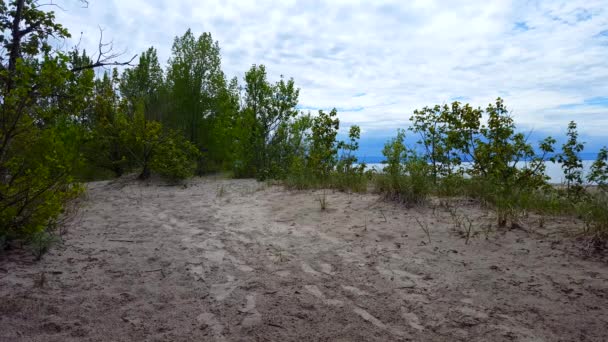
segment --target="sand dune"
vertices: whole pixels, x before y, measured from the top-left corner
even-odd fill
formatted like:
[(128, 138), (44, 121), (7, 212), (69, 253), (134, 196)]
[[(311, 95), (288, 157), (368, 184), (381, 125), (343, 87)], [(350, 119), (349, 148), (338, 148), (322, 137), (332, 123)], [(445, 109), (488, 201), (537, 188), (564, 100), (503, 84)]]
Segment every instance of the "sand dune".
[[(0, 341), (608, 341), (608, 269), (605, 263), (585, 259), (562, 237), (578, 223), (563, 219), (549, 220), (541, 230), (533, 217), (527, 218), (525, 230), (486, 230), (494, 221), (492, 213), (465, 199), (453, 204), (456, 211), (474, 222), (471, 240), (465, 245), (464, 233), (455, 228), (449, 210), (437, 205), (409, 209), (381, 201), (373, 194), (350, 194), (327, 191), (328, 210), (321, 210), (316, 198), (321, 192), (304, 191), (294, 192), (250, 180), (230, 180), (210, 177), (190, 180), (187, 187), (119, 181), (90, 183), (80, 214), (69, 223), (63, 245), (57, 246), (39, 262), (19, 250), (0, 257)], [(430, 238), (420, 227), (420, 223), (429, 227)]]

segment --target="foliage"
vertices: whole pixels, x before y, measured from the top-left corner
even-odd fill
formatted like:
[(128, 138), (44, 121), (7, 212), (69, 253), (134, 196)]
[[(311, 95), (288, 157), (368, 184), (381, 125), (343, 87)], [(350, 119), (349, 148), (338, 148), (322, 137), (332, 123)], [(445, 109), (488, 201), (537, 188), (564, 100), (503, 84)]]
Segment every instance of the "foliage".
[(249, 175), (255, 174), (258, 179), (279, 178), (286, 174), (289, 161), (290, 133), (298, 134), (302, 131), (299, 127), (295, 127), (295, 131), (291, 132), (290, 128), (298, 114), (296, 107), (299, 95), (299, 89), (295, 87), (293, 78), (286, 81), (282, 78), (273, 85), (267, 79), (267, 73), (264, 65), (253, 65), (245, 75), (245, 87), (244, 106), (241, 119), (242, 125), (238, 135), (240, 168), (250, 169)]
[(415, 110), (410, 120), (412, 124), (409, 129), (420, 136), (418, 144), (423, 146), (426, 157), (432, 168), (432, 175), (433, 181), (436, 185), (441, 177), (445, 177), (453, 173), (454, 167), (460, 165), (461, 159), (455, 152), (455, 147), (453, 141), (453, 137), (450, 133), (450, 124), (458, 114), (460, 108), (457, 101), (452, 107), (446, 105), (442, 106), (426, 107), (420, 110)]
[(139, 103), (143, 103), (144, 107), (144, 114), (146, 119), (151, 120), (162, 121), (165, 108), (164, 101), (165, 93), (164, 74), (158, 60), (156, 49), (151, 47), (140, 55), (137, 67), (129, 68), (124, 70), (119, 82), (117, 79), (113, 82), (118, 83), (118, 88), (122, 98), (122, 109), (128, 116), (132, 117)]
[(199, 155), (198, 149), (189, 141), (184, 138), (180, 132), (169, 130), (163, 130), (162, 124), (157, 121), (147, 120), (144, 115), (143, 104), (140, 102), (134, 114), (133, 119), (128, 122), (128, 129), (123, 132), (123, 139), (127, 145), (132, 158), (141, 170), (138, 178), (143, 180), (149, 178), (153, 171), (170, 180), (174, 181), (186, 178), (192, 176), (196, 169), (196, 161)]
[(589, 182), (598, 186), (600, 191), (608, 192), (608, 147), (604, 146), (599, 152), (597, 157), (593, 164), (591, 165), (589, 174), (587, 178)]
[(311, 135), (310, 150), (308, 158), (308, 167), (312, 170), (314, 175), (323, 182), (327, 181), (337, 162), (337, 147), (336, 138), (339, 127), (339, 122), (336, 109), (332, 109), (329, 113), (319, 110), (318, 115), (313, 118), (311, 130)]
[(82, 95), (85, 77), (81, 79), (70, 72), (70, 56), (52, 50), (49, 37), (66, 38), (70, 35), (61, 25), (55, 22), (54, 12), (43, 12), (35, 0), (0, 3), (0, 43), (3, 48), (0, 53), (0, 163), (0, 235), (5, 241), (17, 238), (26, 238), (45, 230), (61, 212), (64, 201), (78, 194), (80, 190), (72, 175), (74, 170), (81, 162), (78, 148), (81, 135), (77, 124), (69, 114), (69, 109), (78, 114), (82, 109), (75, 101), (66, 100)]
[(386, 143), (383, 150), (383, 154), (386, 158), (385, 163), (384, 174), (376, 176), (376, 189), (384, 194), (385, 198), (398, 201), (410, 206), (424, 203), (430, 194), (432, 179), (431, 180), (432, 167), (427, 163), (426, 159), (416, 154), (415, 151), (408, 149), (405, 145), (405, 130), (399, 130), (396, 137)]
[(576, 209), (578, 214), (585, 222), (586, 227), (584, 232), (586, 235), (591, 237), (591, 241), (595, 248), (600, 248), (605, 247), (608, 240), (608, 193), (604, 192), (598, 192), (587, 196), (586, 196), (585, 200), (576, 204)]
[(220, 50), (218, 42), (213, 40), (210, 33), (204, 33), (197, 38), (189, 29), (183, 36), (175, 38), (172, 49), (172, 53), (165, 79), (166, 94), (161, 93), (161, 99), (166, 99), (167, 105), (165, 111), (160, 116), (165, 127), (179, 131), (201, 151), (208, 152), (199, 157), (197, 170), (199, 174), (212, 170), (223, 164), (229, 163), (233, 156), (234, 149), (233, 144), (236, 139), (234, 132), (238, 114), (238, 83), (234, 80), (228, 82), (221, 68), (221, 61)]
[(562, 146), (562, 153), (558, 155), (557, 160), (562, 166), (563, 171), (566, 182), (567, 195), (575, 198), (581, 195), (583, 188), (583, 164), (578, 154), (582, 152), (585, 144), (578, 141), (578, 137), (577, 126), (575, 122), (571, 121), (568, 126), (567, 134), (568, 140)]
[(199, 155), (199, 151), (191, 142), (187, 140), (178, 132), (168, 132), (160, 144), (158, 144), (150, 161), (150, 169), (163, 177), (172, 181), (182, 180), (194, 176), (196, 169), (196, 161)]
[(124, 133), (128, 128), (128, 117), (123, 113), (119, 107), (119, 99), (117, 89), (119, 83), (118, 74), (115, 69), (111, 77), (108, 73), (104, 73), (103, 77), (95, 81), (93, 93), (92, 108), (91, 112), (88, 118), (90, 129), (86, 135), (87, 138), (84, 145), (84, 155), (91, 166), (112, 171), (115, 177), (119, 177), (132, 167), (128, 154), (127, 143), (124, 138)]

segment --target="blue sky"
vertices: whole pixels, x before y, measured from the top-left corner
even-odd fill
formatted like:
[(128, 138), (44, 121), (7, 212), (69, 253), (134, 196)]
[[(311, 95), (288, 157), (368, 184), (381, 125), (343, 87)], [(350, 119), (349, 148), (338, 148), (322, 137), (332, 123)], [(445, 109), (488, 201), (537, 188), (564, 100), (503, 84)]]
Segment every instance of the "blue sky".
[(276, 79), (281, 75), (294, 78), (301, 90), (300, 107), (307, 110), (338, 108), (344, 131), (351, 123), (362, 126), (363, 148), (378, 154), (380, 145), (400, 127), (406, 127), (411, 112), (426, 105), (442, 104), (457, 100), (484, 107), (498, 96), (502, 96), (522, 130), (534, 132), (534, 136), (561, 135), (571, 119), (576, 121), (590, 151), (608, 143), (608, 0), (530, 1), (487, 0), (417, 1), (379, 1), (311, 0), (307, 1), (159, 0), (91, 0), (88, 8), (81, 8), (76, 1), (65, 1), (56, 16), (77, 37), (83, 32), (82, 46), (94, 50), (100, 25), (104, 30), (104, 36), (112, 39), (116, 50), (138, 53), (150, 46), (157, 47), (162, 62), (168, 59), (173, 38), (190, 28), (196, 33), (211, 32), (222, 48), (223, 68), (227, 75), (240, 77), (253, 64), (265, 64), (271, 78)]

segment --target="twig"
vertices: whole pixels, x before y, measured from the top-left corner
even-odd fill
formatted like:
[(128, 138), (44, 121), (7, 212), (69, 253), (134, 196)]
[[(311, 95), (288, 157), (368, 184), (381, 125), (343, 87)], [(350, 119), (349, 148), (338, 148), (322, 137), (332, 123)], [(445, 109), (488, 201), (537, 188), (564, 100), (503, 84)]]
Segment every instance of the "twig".
[(135, 241), (133, 240), (117, 239), (108, 239), (108, 241), (117, 242), (127, 242), (132, 243)]
[(386, 217), (382, 209), (381, 208), (380, 212), (382, 215), (384, 219), (384, 222), (388, 222)]
[(465, 245), (468, 245), (470, 239), (473, 226), (473, 222), (468, 218), (469, 217), (463, 216), (463, 220), (464, 218), (467, 222), (466, 232), (466, 236)]
[(429, 224), (423, 223), (416, 217), (415, 219), (419, 225), (426, 235), (428, 239), (430, 245), (431, 241), (430, 231), (428, 225)]

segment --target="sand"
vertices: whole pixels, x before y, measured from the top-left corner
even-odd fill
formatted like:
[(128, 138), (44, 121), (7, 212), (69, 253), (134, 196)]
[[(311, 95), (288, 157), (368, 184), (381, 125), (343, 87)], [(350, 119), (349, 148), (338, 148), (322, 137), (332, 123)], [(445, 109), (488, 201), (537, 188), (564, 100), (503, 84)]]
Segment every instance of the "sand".
[[(232, 180), (209, 177), (190, 180), (186, 186), (168, 186), (156, 181), (146, 184), (128, 180), (90, 183), (79, 213), (68, 222), (62, 244), (56, 246), (38, 263), (25, 251), (16, 250), (0, 255), (0, 341), (608, 341), (608, 264), (582, 255), (570, 234), (581, 224), (565, 218), (546, 219), (542, 229), (533, 215), (523, 222), (523, 229), (496, 229), (492, 212), (468, 200), (451, 201), (452, 210), (474, 223), (468, 245), (462, 228), (456, 228), (449, 210), (437, 201), (421, 208), (407, 208), (383, 201), (375, 194), (350, 194), (326, 190), (328, 210), (321, 210), (317, 199), (324, 191), (290, 191), (249, 180)], [(428, 236), (420, 226), (428, 227)]]

